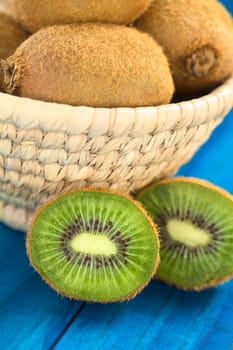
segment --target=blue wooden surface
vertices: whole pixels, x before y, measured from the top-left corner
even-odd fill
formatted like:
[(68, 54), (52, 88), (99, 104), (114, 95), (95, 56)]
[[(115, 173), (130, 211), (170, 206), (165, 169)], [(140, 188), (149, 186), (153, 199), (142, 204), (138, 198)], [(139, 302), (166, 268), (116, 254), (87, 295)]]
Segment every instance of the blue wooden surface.
[[(100, 349), (104, 350), (115, 349), (199, 350), (229, 350), (233, 349), (233, 281), (229, 282), (218, 288), (205, 291), (201, 293), (186, 293), (167, 286), (154, 280), (136, 299), (126, 303), (105, 305), (78, 303), (62, 298), (52, 291), (29, 266), (25, 253), (25, 240), (23, 235), (0, 224), (0, 349), (35, 350), (60, 349), (78, 350)], [(179, 174), (207, 179), (233, 193), (233, 111), (214, 133), (211, 138), (201, 149), (191, 162), (182, 168)], [(224, 2), (233, 13), (233, 1), (229, 0)]]

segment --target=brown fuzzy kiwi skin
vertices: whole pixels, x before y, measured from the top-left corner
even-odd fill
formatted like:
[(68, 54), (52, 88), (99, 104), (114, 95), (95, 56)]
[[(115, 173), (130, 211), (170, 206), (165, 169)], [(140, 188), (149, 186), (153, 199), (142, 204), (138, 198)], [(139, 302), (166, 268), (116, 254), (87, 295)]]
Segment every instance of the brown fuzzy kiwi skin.
[[(35, 211), (34, 215), (27, 233), (26, 240), (26, 251), (31, 265), (38, 273), (45, 282), (60, 295), (70, 298), (72, 300), (86, 301), (87, 302), (93, 303), (97, 302), (106, 304), (107, 303), (118, 302), (116, 301), (122, 302), (127, 301), (135, 297), (148, 285), (152, 278), (155, 274), (160, 262), (160, 244), (158, 232), (158, 228), (141, 204), (128, 195), (112, 190), (104, 188), (85, 188), (83, 189), (75, 189), (69, 192), (56, 195), (52, 197), (45, 203)], [(31, 253), (30, 247), (32, 236), (33, 227), (38, 216), (41, 212), (43, 210), (51, 204), (58, 199), (62, 198), (77, 192), (92, 192), (107, 193), (114, 194), (127, 199), (137, 207), (146, 218), (153, 229), (156, 239), (156, 243), (158, 248), (158, 252), (157, 257), (153, 271), (149, 280), (139, 288), (123, 298), (119, 298), (115, 299), (99, 301), (100, 300), (92, 300), (78, 299), (76, 296), (62, 292), (41, 273), (38, 268), (34, 265), (33, 260)]]
[(54, 102), (78, 106), (83, 105), (93, 107), (135, 107), (157, 105), (169, 103), (174, 91), (174, 85), (167, 60), (160, 46), (146, 33), (141, 33), (136, 29), (117, 25), (88, 23), (84, 24), (63, 25), (44, 28), (33, 35), (18, 48), (13, 56), (9, 57), (4, 64), (5, 80), (5, 88), (6, 92), (24, 97), (50, 102)]
[(12, 0), (12, 13), (22, 24), (28, 31), (32, 33), (37, 31), (43, 27), (50, 25), (92, 22), (97, 22), (121, 24), (130, 24), (137, 18), (144, 13), (153, 0), (132, 0), (128, 1), (124, 0), (90, 0), (86, 1), (80, 0), (39, 0)]
[(170, 286), (173, 286), (180, 290), (182, 290), (188, 292), (201, 292), (207, 289), (217, 287), (226, 282), (227, 282), (232, 279), (233, 275), (233, 274), (231, 274), (219, 280), (212, 280), (208, 283), (201, 286), (190, 288), (185, 287), (178, 285), (170, 283), (167, 281), (163, 279), (156, 277), (156, 274), (154, 278), (155, 279), (165, 283)]
[[(15, 20), (5, 13), (1, 12), (0, 13), (0, 60), (5, 59), (12, 54), (13, 54), (17, 47), (24, 41), (25, 41), (28, 35), (25, 31), (21, 26), (21, 25), (15, 22)], [(0, 67), (0, 91), (4, 90), (3, 89), (3, 72), (1, 66)]]
[(149, 9), (135, 24), (137, 28), (152, 35), (163, 48), (168, 58), (171, 68), (176, 88), (176, 92), (178, 96), (197, 97), (209, 92), (223, 82), (233, 74), (233, 24), (232, 17), (220, 3), (215, 0), (157, 0), (152, 3)]
[[(184, 177), (180, 177), (170, 178), (164, 179), (149, 186), (145, 188), (137, 194), (139, 196), (145, 191), (153, 188), (158, 185), (165, 184), (178, 183), (182, 182), (187, 183), (200, 185), (204, 187), (208, 188), (219, 193), (232, 202), (233, 202), (233, 196), (229, 193), (223, 189), (213, 184), (208, 181), (202, 179), (189, 177), (189, 178)], [(216, 287), (221, 284), (228, 281), (233, 277), (233, 273), (231, 274), (226, 276), (220, 279), (214, 279), (207, 283), (200, 286), (198, 286), (191, 288), (186, 287), (172, 283), (169, 282), (156, 276), (156, 274), (154, 275), (154, 279), (156, 279), (166, 283), (167, 284), (171, 286), (175, 286), (177, 288), (181, 290), (188, 291), (194, 291), (199, 292), (212, 287)]]
[(11, 15), (11, 10), (12, 0), (0, 0), (0, 12), (9, 13), (7, 14)]

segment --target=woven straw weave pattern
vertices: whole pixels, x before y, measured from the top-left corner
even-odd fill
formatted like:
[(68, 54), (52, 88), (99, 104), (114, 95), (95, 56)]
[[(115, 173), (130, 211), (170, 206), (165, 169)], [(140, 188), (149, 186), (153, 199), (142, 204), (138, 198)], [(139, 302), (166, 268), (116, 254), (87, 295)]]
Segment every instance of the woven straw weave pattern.
[(214, 129), (221, 121), (231, 108), (233, 104), (233, 79), (230, 79), (222, 86), (209, 95), (202, 98), (182, 103), (156, 107), (136, 108), (117, 108), (109, 109), (82, 107), (75, 107), (20, 98), (0, 93), (0, 219), (11, 226), (24, 230), (28, 227), (34, 209), (54, 194), (80, 187), (92, 186), (97, 187), (108, 187), (126, 192), (136, 191), (153, 181), (173, 175), (181, 165), (188, 161), (202, 144), (207, 140)]

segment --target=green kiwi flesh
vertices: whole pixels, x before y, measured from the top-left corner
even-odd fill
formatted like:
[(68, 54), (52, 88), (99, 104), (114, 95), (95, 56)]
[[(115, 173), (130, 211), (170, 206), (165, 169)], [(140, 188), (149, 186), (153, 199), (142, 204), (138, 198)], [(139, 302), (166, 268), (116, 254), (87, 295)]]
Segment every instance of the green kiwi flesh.
[(162, 181), (145, 190), (138, 196), (138, 200), (142, 203), (157, 224), (160, 232), (161, 254), (161, 261), (155, 277), (183, 289), (190, 290), (199, 290), (219, 284), (227, 280), (233, 276), (233, 199), (229, 194), (205, 181), (194, 179), (176, 178)]
[(51, 200), (36, 212), (27, 236), (27, 252), (32, 264), (46, 282), (59, 293), (74, 299), (99, 302), (109, 302), (128, 299), (133, 297), (146, 286), (154, 274), (159, 262), (159, 244), (157, 230), (152, 220), (147, 215), (141, 205), (124, 195), (102, 190), (86, 189), (61, 195)]

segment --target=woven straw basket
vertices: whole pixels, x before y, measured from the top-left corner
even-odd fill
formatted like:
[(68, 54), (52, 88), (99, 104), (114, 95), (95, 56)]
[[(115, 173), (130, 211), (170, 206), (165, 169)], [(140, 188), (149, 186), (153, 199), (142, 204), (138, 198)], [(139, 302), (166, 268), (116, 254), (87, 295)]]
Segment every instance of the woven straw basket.
[(136, 108), (115, 108), (109, 109), (103, 108), (75, 107), (20, 98), (0, 93), (0, 220), (15, 228), (26, 231), (34, 210), (37, 206), (47, 200), (50, 196), (73, 188), (90, 186), (101, 187), (108, 187), (127, 192), (136, 191), (153, 181), (173, 175), (181, 165), (188, 161), (202, 144), (208, 139), (211, 133), (233, 106), (233, 78), (212, 93), (202, 98), (186, 102), (156, 107)]

